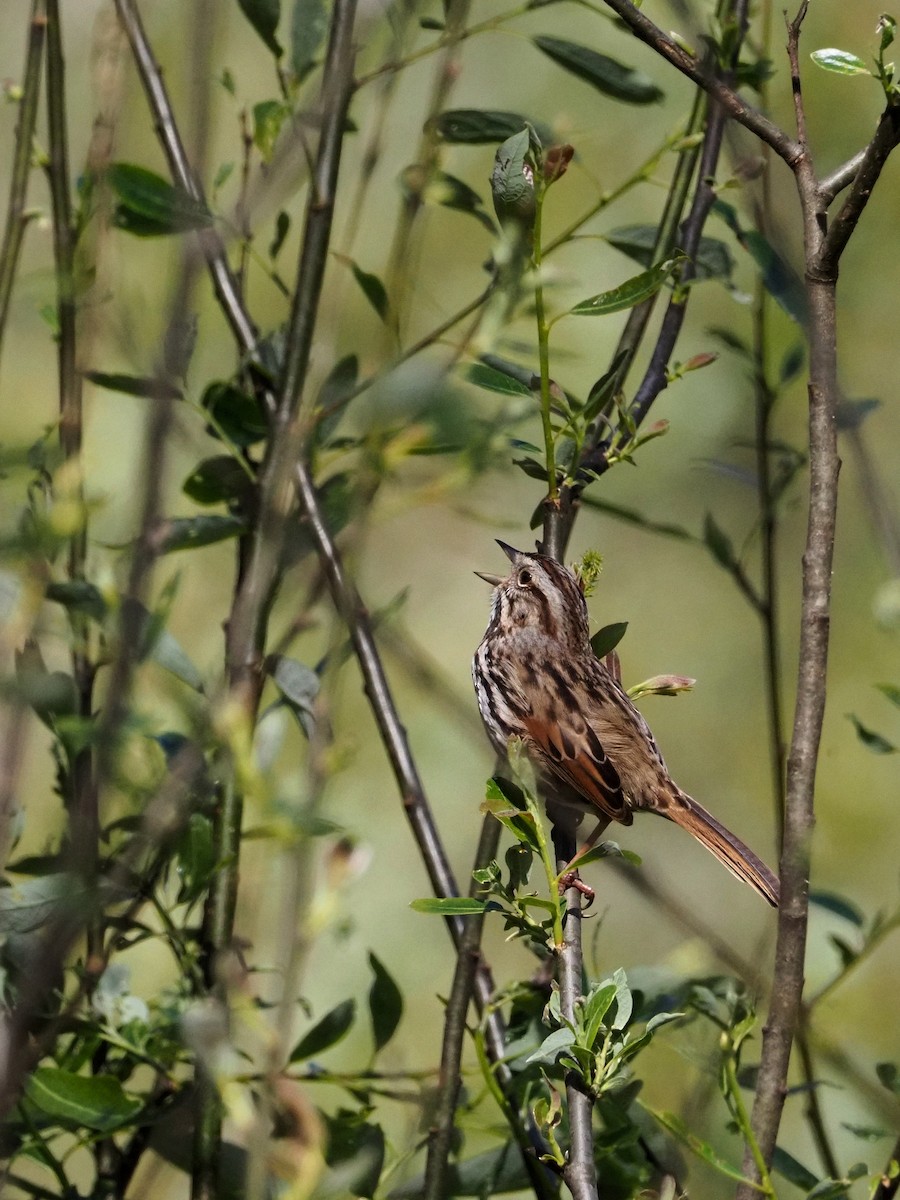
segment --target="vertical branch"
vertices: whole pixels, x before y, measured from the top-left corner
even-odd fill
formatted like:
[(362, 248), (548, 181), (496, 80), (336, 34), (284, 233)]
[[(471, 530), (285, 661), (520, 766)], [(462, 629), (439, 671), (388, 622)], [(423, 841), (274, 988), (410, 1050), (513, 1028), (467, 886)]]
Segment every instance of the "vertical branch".
[[(75, 233), (71, 208), (64, 62), (58, 0), (46, 0), (47, 28), (47, 96), (49, 143), (48, 173), (53, 220), (53, 236), (57, 291), (57, 337), (60, 425), (60, 441), (65, 462), (56, 482), (78, 508), (78, 526), (69, 537), (68, 576), (73, 582), (84, 578), (87, 543), (87, 525), (83, 488), (81, 455), (83, 435), (82, 378), (78, 369), (74, 264)], [(86, 746), (73, 755), (67, 774), (69, 833), (75, 869), (91, 882), (96, 873), (99, 844), (99, 819), (92, 750)], [(94, 670), (90, 654), (88, 616), (72, 610), (69, 617), (72, 634), (72, 665), (79, 715), (84, 721), (92, 717)], [(101, 929), (93, 922), (88, 937), (88, 955), (98, 952)]]
[(27, 188), (32, 161), (33, 139), (39, 101), (41, 72), (47, 23), (45, 0), (33, 0), (22, 93), (19, 103), (19, 117), (16, 130), (7, 213), (0, 253), (0, 350), (3, 342), (12, 291), (25, 230), (30, 218), (26, 211)]

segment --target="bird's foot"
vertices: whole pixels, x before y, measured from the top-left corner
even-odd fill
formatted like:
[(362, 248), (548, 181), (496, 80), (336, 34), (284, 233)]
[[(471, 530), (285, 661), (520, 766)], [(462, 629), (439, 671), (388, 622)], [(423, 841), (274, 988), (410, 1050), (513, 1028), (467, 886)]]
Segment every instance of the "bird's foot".
[(590, 907), (595, 897), (595, 891), (580, 878), (577, 869), (570, 869), (564, 871), (560, 876), (558, 882), (559, 892), (562, 896), (569, 888), (576, 888), (586, 899), (585, 907)]

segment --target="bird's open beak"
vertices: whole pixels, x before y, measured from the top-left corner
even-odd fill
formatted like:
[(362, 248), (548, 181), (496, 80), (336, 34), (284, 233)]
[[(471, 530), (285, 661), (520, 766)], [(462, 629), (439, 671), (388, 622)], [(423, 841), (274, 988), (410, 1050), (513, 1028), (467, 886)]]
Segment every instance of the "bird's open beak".
[(496, 539), (497, 543), (509, 559), (514, 562), (516, 559), (522, 552), (509, 545), (501, 540)]
[(493, 587), (497, 587), (504, 582), (502, 577), (493, 574), (476, 571), (475, 574)]

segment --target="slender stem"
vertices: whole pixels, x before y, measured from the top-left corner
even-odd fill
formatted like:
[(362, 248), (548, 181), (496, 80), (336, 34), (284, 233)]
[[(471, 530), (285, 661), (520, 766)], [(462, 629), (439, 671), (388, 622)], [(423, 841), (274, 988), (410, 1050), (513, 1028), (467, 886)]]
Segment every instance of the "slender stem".
[[(789, 51), (802, 152), (794, 168), (803, 216), (809, 320), (809, 428), (810, 470), (808, 525), (802, 572), (801, 625), (797, 691), (792, 738), (787, 765), (786, 804), (781, 869), (781, 892), (773, 985), (753, 1108), (753, 1126), (764, 1161), (771, 1164), (783, 1107), (791, 1047), (800, 1022), (807, 927), (811, 836), (813, 829), (816, 768), (826, 697), (831, 572), (835, 532), (839, 466), (835, 414), (838, 395), (836, 373), (836, 260), (831, 271), (823, 270), (824, 223), (815, 172), (806, 147), (798, 51), (800, 29), (806, 10), (805, 2), (789, 28)], [(743, 1165), (749, 1178), (759, 1178), (755, 1161), (748, 1152)], [(738, 1191), (739, 1200), (750, 1200), (751, 1190), (743, 1186)]]
[(41, 72), (47, 23), (45, 0), (33, 0), (24, 73), (24, 83), (20, 101), (11, 174), (8, 206), (0, 254), (0, 349), (4, 338), (12, 292), (25, 230), (31, 218), (26, 211), (27, 190), (32, 162), (33, 140), (39, 101)]
[[(434, 1122), (429, 1134), (425, 1173), (424, 1200), (443, 1200), (447, 1193), (447, 1171), (452, 1142), (461, 1078), (460, 1066), (466, 1027), (466, 1018), (480, 959), (480, 944), (484, 921), (484, 913), (464, 918), (464, 926), (459, 945), (453, 981), (445, 1013), (438, 1093)], [(496, 855), (501, 824), (488, 815), (483, 823), (473, 869), (485, 868)], [(469, 893), (473, 895), (478, 888), (474, 884)]]
[(550, 326), (546, 318), (542, 274), (542, 215), (544, 202), (547, 192), (542, 183), (537, 183), (536, 188), (536, 209), (533, 230), (532, 264), (535, 278), (534, 291), (539, 363), (540, 391), (540, 409), (545, 451), (548, 488), (548, 500), (552, 503), (556, 501), (559, 493), (555, 460), (555, 440), (552, 426), (549, 363), (549, 340)]
[[(71, 206), (64, 64), (60, 15), (58, 0), (46, 0), (47, 32), (47, 58), (46, 69), (49, 146), (48, 171), (52, 204), (57, 291), (59, 405), (60, 409), (59, 437), (65, 462), (65, 488), (80, 512), (79, 525), (69, 540), (68, 575), (73, 582), (84, 578), (87, 543), (87, 526), (81, 463), (83, 431), (82, 378), (77, 365), (77, 315), (74, 274), (75, 237)], [(94, 780), (94, 753), (88, 746), (72, 754), (66, 779), (72, 853), (76, 870), (90, 883), (96, 876), (99, 848), (99, 819), (97, 791)], [(69, 616), (72, 638), (72, 666), (79, 716), (87, 722), (93, 713), (94, 668), (90, 654), (90, 628), (87, 614), (73, 610)], [(88, 926), (87, 950), (89, 958), (101, 952), (102, 924), (99, 918)]]
[(737, 1077), (736, 1062), (734, 1050), (730, 1048), (725, 1052), (724, 1065), (725, 1081), (736, 1123), (756, 1166), (759, 1176), (762, 1193), (769, 1197), (775, 1197), (774, 1191), (766, 1162), (762, 1154), (751, 1125), (750, 1118), (743, 1098), (741, 1086)]

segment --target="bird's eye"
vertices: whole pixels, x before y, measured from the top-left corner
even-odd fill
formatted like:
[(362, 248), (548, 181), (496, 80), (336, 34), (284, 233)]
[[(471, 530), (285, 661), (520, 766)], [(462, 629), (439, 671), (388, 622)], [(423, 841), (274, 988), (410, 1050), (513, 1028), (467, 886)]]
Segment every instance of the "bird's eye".
[(519, 586), (526, 587), (532, 583), (533, 576), (531, 571), (527, 569), (524, 569), (519, 572), (518, 581)]

